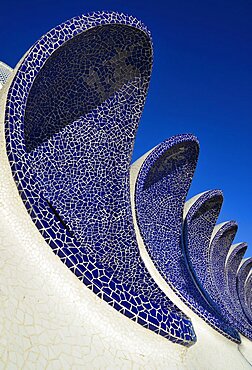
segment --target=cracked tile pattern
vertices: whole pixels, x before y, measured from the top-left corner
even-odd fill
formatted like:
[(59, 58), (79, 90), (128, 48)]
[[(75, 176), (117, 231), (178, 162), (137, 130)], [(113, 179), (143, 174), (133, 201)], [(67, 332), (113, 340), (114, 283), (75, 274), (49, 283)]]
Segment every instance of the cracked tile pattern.
[[(135, 193), (136, 216), (139, 229), (147, 251), (160, 274), (185, 303), (211, 326), (230, 339), (239, 342), (239, 336), (235, 329), (228, 325), (226, 321), (209, 303), (200, 290), (198, 285), (192, 277), (188, 264), (182, 241), (183, 208), (185, 200), (197, 162), (198, 154), (198, 141), (193, 135), (178, 135), (167, 140), (156, 147), (149, 153), (140, 166), (136, 182)], [(204, 222), (197, 219), (197, 227), (188, 229), (201, 237), (193, 247), (197, 248), (203, 242), (208, 243), (219, 211), (220, 205), (210, 198), (209, 203), (214, 204), (216, 217), (209, 217), (209, 223), (207, 231), (208, 239), (204, 239)], [(203, 200), (203, 206), (198, 208), (199, 202), (191, 208), (187, 220), (188, 228), (192, 225), (194, 220), (200, 216), (202, 208), (207, 212), (207, 208)], [(213, 192), (209, 194), (220, 198), (220, 192)], [(200, 211), (194, 214), (194, 210)], [(195, 217), (189, 219), (191, 215)]]
[(249, 315), (250, 317), (250, 309), (247, 307), (245, 295), (245, 284), (246, 280), (252, 269), (252, 257), (242, 260), (237, 273), (237, 288), (239, 299), (243, 309), (244, 313), (248, 319), (249, 320), (250, 320)]
[(242, 242), (242, 243), (233, 244), (230, 249), (227, 256), (225, 264), (225, 268), (226, 282), (230, 296), (234, 297), (234, 302), (239, 302), (238, 294), (236, 286), (236, 278), (238, 269), (242, 260), (247, 249), (247, 243)]
[(152, 63), (152, 46), (149, 32), (143, 24), (132, 17), (116, 13), (97, 12), (86, 16), (76, 17), (55, 28), (41, 38), (31, 49), (22, 62), (9, 89), (6, 112), (6, 132), (7, 150), (13, 175), (24, 203), (33, 221), (54, 252), (69, 269), (91, 290), (121, 313), (145, 327), (177, 343), (189, 346), (195, 342), (196, 338), (191, 322), (166, 296), (152, 278), (143, 263), (138, 250), (132, 218), (129, 188), (129, 169), (135, 134), (143, 107), (148, 87)]
[[(230, 221), (216, 226), (216, 230), (213, 235), (210, 247), (211, 254), (210, 255), (211, 259), (210, 268), (210, 277), (207, 290), (211, 297), (227, 320), (239, 330), (239, 332), (246, 336), (247, 338), (252, 339), (252, 326), (244, 316), (239, 303), (235, 298), (238, 298), (230, 295), (226, 281), (225, 267), (228, 254), (238, 228), (237, 223), (233, 221)], [(234, 282), (236, 289), (236, 276)]]
[[(213, 335), (206, 329), (203, 340), (204, 323), (197, 316), (232, 341), (240, 343), (239, 335), (217, 311), (221, 301), (226, 309), (225, 291), (220, 300), (217, 294), (211, 301), (206, 289), (202, 288), (209, 250), (212, 250), (209, 267), (215, 261), (212, 276), (218, 289), (225, 289), (224, 261), (234, 233), (232, 224), (228, 234), (216, 236), (214, 245), (207, 243), (222, 194), (217, 191), (208, 192), (216, 196), (212, 206), (210, 198), (201, 204), (196, 202), (189, 209), (191, 229), (183, 235), (183, 211), (185, 199), (196, 165), (198, 154), (198, 140), (192, 135), (179, 135), (162, 143), (151, 152), (143, 164), (136, 194), (138, 221), (152, 259), (161, 275), (189, 308), (189, 314), (198, 329), (200, 342), (188, 352), (186, 348), (167, 342), (163, 338), (188, 347), (196, 342), (196, 336), (190, 319), (172, 301), (145, 266), (138, 248), (132, 217), (129, 186), (129, 170), (135, 135), (148, 89), (152, 65), (152, 46), (149, 32), (143, 24), (134, 18), (118, 13), (99, 12), (74, 18), (55, 28), (41, 38), (29, 51), (20, 64), (8, 93), (5, 120), (7, 151), (13, 176), (26, 209), (40, 232), (29, 230), (21, 242), (26, 224), (22, 217), (15, 222), (20, 228), (9, 225), (6, 220), (16, 218), (16, 210), (10, 212), (7, 197), (0, 186), (1, 207), (1, 281), (5, 281), (0, 297), (0, 324), (1, 328), (0, 365), (8, 363), (19, 368), (78, 368), (97, 366), (133, 367), (170, 366), (179, 370), (192, 363), (198, 367), (199, 352), (207, 354), (213, 340), (212, 358), (216, 359), (216, 350), (220, 350), (219, 365), (223, 356), (222, 349), (233, 348), (234, 343)], [(243, 311), (239, 323), (231, 322), (238, 330), (249, 338), (251, 333)], [(242, 368), (235, 352), (229, 352), (224, 366), (230, 369)], [(245, 288), (243, 296), (248, 309), (249, 289)], [(0, 87), (8, 79), (0, 70)], [(201, 359), (201, 369), (207, 361), (204, 355)], [(41, 238), (35, 248), (37, 233)], [(56, 256), (47, 248), (46, 241)], [(63, 290), (61, 278), (64, 274)], [(17, 270), (20, 276), (15, 280)]]
[[(198, 195), (188, 201), (185, 207), (184, 216), (183, 236), (184, 246), (190, 270), (200, 290), (209, 304), (222, 319), (223, 325), (225, 329), (224, 335), (228, 335), (233, 341), (239, 341), (239, 335), (233, 324), (229, 319), (229, 314), (225, 305), (220, 298), (218, 290), (216, 286), (220, 286), (219, 277), (216, 276), (218, 270), (219, 275), (224, 275), (225, 257), (231, 244), (229, 239), (234, 237), (234, 230), (236, 230), (236, 225), (231, 222), (226, 225), (215, 226), (221, 207), (223, 200), (223, 196), (221, 190), (211, 190)], [(222, 237), (223, 227), (227, 232), (226, 228), (231, 228), (228, 239)], [(216, 269), (212, 267), (217, 264)], [(224, 285), (221, 289), (224, 290)]]
[(251, 338), (252, 331), (251, 324), (248, 320), (243, 311), (238, 295), (236, 283), (236, 278), (238, 269), (247, 248), (247, 243), (238, 243), (232, 245), (229, 250), (225, 263), (225, 290), (229, 296), (231, 301), (230, 310), (230, 316), (234, 321), (235, 325), (241, 334), (248, 338)]
[(191, 269), (195, 278), (203, 288), (206, 288), (206, 280), (209, 274), (206, 274), (206, 269), (209, 270), (210, 254), (210, 242), (212, 233), (216, 224), (217, 219), (219, 215), (223, 200), (223, 193), (219, 190), (212, 190), (196, 196), (189, 201), (187, 201), (192, 203), (188, 208), (184, 218), (183, 234), (185, 251)]
[(229, 295), (225, 296), (225, 263), (227, 255), (236, 234), (237, 230), (237, 223), (233, 221), (228, 221), (230, 222), (225, 222), (216, 226), (213, 232), (211, 240), (209, 244), (209, 260), (207, 261), (208, 267), (204, 287), (220, 311), (228, 318), (229, 316), (229, 312), (228, 308), (230, 304), (229, 299)]

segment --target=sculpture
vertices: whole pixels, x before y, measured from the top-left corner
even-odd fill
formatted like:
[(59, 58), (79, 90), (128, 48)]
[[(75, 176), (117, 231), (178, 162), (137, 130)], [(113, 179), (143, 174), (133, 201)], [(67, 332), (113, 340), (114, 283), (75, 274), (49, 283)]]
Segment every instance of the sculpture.
[[(135, 135), (147, 92), (152, 66), (152, 45), (149, 31), (141, 22), (132, 17), (117, 13), (100, 12), (74, 18), (48, 32), (27, 53), (13, 72), (6, 67), (10, 75), (0, 79), (3, 86), (1, 97), (1, 121), (5, 131), (6, 146), (1, 155), (5, 169), (1, 181), (5, 183), (1, 196), (4, 205), (3, 212), (20, 215), (18, 222), (23, 223), (24, 242), (18, 233), (26, 256), (30, 254), (32, 263), (43, 253), (42, 267), (38, 266), (39, 273), (49, 265), (53, 275), (65, 269), (60, 278), (67, 288), (69, 278), (75, 292), (69, 302), (71, 315), (81, 312), (79, 295), (84, 295), (90, 302), (91, 311), (86, 307), (82, 322), (88, 327), (84, 333), (89, 342), (93, 337), (96, 328), (104, 322), (93, 324), (92, 310), (107, 313), (110, 325), (114, 320), (122, 325), (105, 335), (110, 347), (116, 347), (115, 332), (123, 336), (124, 330), (132, 330), (135, 336), (133, 343), (139, 343), (144, 338), (161, 346), (153, 360), (155, 365), (163, 361), (163, 350), (168, 343), (179, 355), (184, 347), (189, 347), (185, 366), (199, 360), (190, 358), (204, 342), (196, 343), (198, 321), (210, 330), (209, 337), (223, 341), (226, 353), (241, 342), (239, 332), (251, 340), (251, 325), (249, 314), (244, 311), (244, 305), (250, 298), (243, 288), (246, 280), (238, 274), (240, 304), (236, 301), (232, 308), (244, 313), (240, 319), (230, 313), (231, 292), (228, 288), (234, 285), (233, 276), (227, 281), (225, 263), (237, 226), (233, 223), (222, 225), (214, 235), (213, 231), (222, 201), (222, 194), (218, 191), (206, 192), (184, 204), (197, 162), (199, 148), (197, 139), (192, 135), (178, 135), (163, 142), (132, 166), (130, 175), (130, 164)], [(124, 359), (116, 358), (118, 366), (130, 358), (136, 364), (139, 360), (139, 355), (134, 356), (128, 338), (124, 344)], [(237, 351), (228, 359), (248, 368), (245, 358)], [(97, 366), (99, 359), (92, 360), (93, 355), (87, 354), (80, 366)], [(42, 318), (38, 295), (38, 308), (34, 307), (38, 320), (31, 326), (36, 331)], [(184, 365), (168, 351), (164, 364), (169, 360), (180, 368)], [(65, 330), (65, 325), (56, 317), (55, 334)], [(56, 292), (52, 298), (60, 305), (69, 301)], [(5, 197), (7, 191), (14, 200), (14, 208), (8, 208)], [(225, 243), (225, 252), (220, 260), (216, 257), (221, 245)], [(90, 353), (106, 347), (95, 342)], [(101, 361), (111, 361), (110, 355), (102, 351)], [(27, 237), (38, 246), (34, 248), (26, 247)], [(72, 364), (77, 360), (72, 353), (66, 361)], [(246, 347), (242, 354), (248, 359), (247, 349), (250, 345), (245, 338)], [(21, 337), (29, 337), (24, 324)], [(216, 261), (221, 275), (220, 285), (217, 275)], [(68, 327), (77, 327), (74, 317)], [(70, 305), (77, 299), (79, 309)], [(17, 224), (13, 220), (12, 230), (18, 230)], [(41, 297), (51, 297), (41, 289)], [(52, 336), (47, 329), (45, 342)], [(180, 298), (173, 298), (170, 287)], [(2, 225), (0, 229), (6, 234), (7, 226)], [(98, 337), (105, 332), (99, 327)], [(222, 238), (227, 228), (228, 238)], [(74, 340), (81, 344), (78, 334)], [(12, 249), (5, 247), (6, 255)], [(204, 265), (209, 273), (204, 275)], [(53, 361), (49, 354), (47, 362)], [(38, 268), (33, 264), (34, 272)], [(70, 279), (69, 270), (73, 273)]]

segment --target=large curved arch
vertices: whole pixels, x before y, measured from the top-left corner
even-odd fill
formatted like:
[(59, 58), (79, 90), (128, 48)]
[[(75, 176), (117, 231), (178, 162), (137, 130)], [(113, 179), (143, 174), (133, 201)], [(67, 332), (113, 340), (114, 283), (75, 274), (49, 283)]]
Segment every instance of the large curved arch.
[(196, 339), (190, 320), (172, 303), (158, 287), (143, 264), (138, 249), (131, 215), (129, 188), (129, 168), (136, 129), (141, 115), (149, 82), (152, 63), (152, 46), (149, 32), (143, 24), (135, 19), (122, 14), (101, 12), (74, 18), (57, 27), (45, 35), (31, 48), (18, 68), (9, 91), (6, 112), (6, 138), (9, 158), (13, 174), (22, 198), (34, 222), (54, 252), (85, 285), (117, 310), (145, 327), (179, 344), (192, 345)]
[(135, 192), (135, 199), (136, 217), (141, 236), (150, 257), (160, 274), (175, 292), (189, 307), (214, 328), (232, 340), (239, 342), (239, 336), (235, 329), (228, 325), (223, 317), (206, 301), (194, 280), (188, 268), (181, 241), (184, 203), (196, 165), (198, 153), (197, 139), (191, 135), (177, 135), (160, 144), (137, 161), (131, 168), (136, 177)]

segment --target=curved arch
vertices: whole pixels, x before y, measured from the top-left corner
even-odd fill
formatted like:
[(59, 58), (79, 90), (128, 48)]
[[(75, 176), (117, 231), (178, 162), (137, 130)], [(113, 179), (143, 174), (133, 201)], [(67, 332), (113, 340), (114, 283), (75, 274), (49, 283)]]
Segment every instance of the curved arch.
[(209, 247), (211, 238), (223, 201), (223, 193), (219, 190), (212, 190), (196, 195), (185, 203), (184, 212), (183, 238), (185, 251), (190, 268), (194, 277), (200, 286), (201, 286), (205, 289), (207, 276), (206, 271), (206, 263), (208, 264), (210, 259), (209, 256), (210, 252)]
[(232, 319), (235, 320), (235, 324), (240, 333), (246, 337), (251, 338), (252, 329), (244, 313), (239, 300), (236, 284), (236, 277), (239, 266), (246, 251), (247, 247), (247, 243), (242, 242), (242, 243), (233, 244), (229, 250), (226, 260), (225, 265), (225, 290), (230, 298), (232, 305), (230, 306), (231, 310), (230, 314)]
[[(191, 199), (186, 205), (184, 213), (185, 220), (184, 225), (184, 234), (187, 238), (184, 243), (190, 268), (201, 290), (208, 301), (216, 310), (222, 314), (232, 327), (236, 327), (240, 332), (250, 339), (252, 338), (252, 329), (248, 323), (247, 319), (241, 313), (241, 308), (238, 303), (234, 303), (233, 298), (225, 288), (225, 264), (231, 244), (237, 230), (237, 224), (233, 221), (224, 223), (214, 226), (219, 213), (222, 201), (222, 195), (220, 191), (213, 191), (201, 194)], [(212, 202), (208, 203), (209, 198), (214, 200)], [(193, 220), (192, 227), (190, 220)]]
[(248, 276), (245, 282), (245, 296), (246, 306), (248, 309), (249, 321), (250, 319), (251, 325), (252, 323), (252, 271), (251, 271)]
[[(208, 292), (211, 297), (220, 307), (224, 305), (225, 307), (225, 299), (223, 295), (224, 291), (225, 283), (225, 264), (228, 253), (233, 241), (237, 231), (238, 227), (237, 223), (234, 221), (228, 221), (215, 226), (213, 233), (211, 237), (210, 245), (209, 262), (208, 260), (209, 268), (209, 272), (208, 276), (206, 280), (205, 288)], [(231, 303), (229, 302), (227, 306)]]
[(239, 266), (246, 251), (248, 246), (246, 242), (240, 242), (242, 243), (233, 244), (230, 249), (227, 255), (225, 265), (225, 277), (226, 283), (229, 293), (233, 300), (233, 301), (238, 303), (239, 301), (236, 285), (236, 277)]
[(245, 283), (247, 278), (251, 271), (252, 267), (252, 257), (242, 260), (237, 273), (237, 288), (239, 299), (243, 309), (244, 313), (250, 322), (250, 309), (247, 307), (245, 295)]
[(118, 311), (147, 328), (177, 343), (191, 346), (196, 339), (191, 322), (165, 295), (158, 287), (143, 264), (137, 246), (131, 213), (129, 189), (129, 168), (136, 129), (143, 108), (152, 66), (152, 46), (149, 32), (140, 21), (122, 14), (101, 12), (74, 18), (55, 28), (40, 39), (29, 51), (19, 66), (9, 91), (6, 112), (6, 138), (9, 158), (13, 174), (22, 198), (34, 222), (54, 252), (84, 284)]
[(247, 320), (244, 316), (239, 303), (234, 297), (229, 294), (226, 278), (226, 272), (225, 267), (227, 258), (230, 256), (228, 251), (232, 250), (231, 245), (237, 232), (238, 226), (234, 220), (217, 225), (215, 228), (211, 238), (210, 251), (210, 262), (209, 279), (207, 279), (207, 284), (206, 288), (209, 294), (222, 313), (228, 320), (230, 324), (235, 326), (239, 332), (248, 338), (252, 340), (252, 327), (249, 325)]
[(183, 208), (185, 200), (196, 165), (198, 154), (198, 143), (195, 137), (191, 135), (177, 135), (160, 144), (141, 158), (131, 168), (137, 178), (135, 188), (135, 197), (136, 217), (140, 233), (148, 253), (158, 271), (175, 292), (187, 305), (210, 325), (223, 334), (234, 341), (239, 342), (239, 335), (209, 304), (203, 297), (189, 271), (181, 242)]

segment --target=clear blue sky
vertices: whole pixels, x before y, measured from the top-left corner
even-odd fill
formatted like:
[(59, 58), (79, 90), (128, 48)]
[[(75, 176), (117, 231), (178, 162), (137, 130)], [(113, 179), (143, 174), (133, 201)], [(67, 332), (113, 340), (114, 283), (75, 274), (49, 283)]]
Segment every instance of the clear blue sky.
[(176, 0), (172, 1), (166, 0), (90, 1), (70, 0), (66, 1), (40, 0), (10, 0), (1, 2), (0, 25), (0, 59), (13, 67), (33, 43), (48, 30), (71, 17), (95, 10), (112, 10), (121, 11), (135, 16), (142, 20), (152, 32), (154, 47), (154, 65), (150, 88), (146, 104), (138, 132), (134, 154), (134, 160), (160, 142), (174, 134), (191, 132), (198, 137), (201, 145), (200, 158), (189, 196), (194, 195), (205, 190), (217, 188), (224, 190), (224, 203), (219, 222), (233, 219), (238, 222), (239, 227), (235, 242), (244, 241), (249, 242), (249, 251), (246, 256), (252, 255), (252, 238), (251, 234), (252, 224), (252, 199), (251, 195), (252, 177), (249, 167), (252, 142), (252, 2), (243, 0), (236, 1), (206, 0)]

